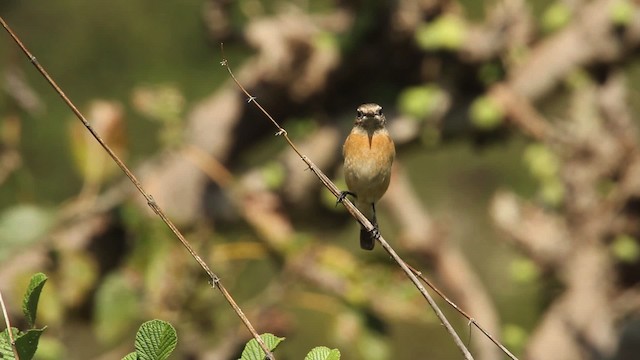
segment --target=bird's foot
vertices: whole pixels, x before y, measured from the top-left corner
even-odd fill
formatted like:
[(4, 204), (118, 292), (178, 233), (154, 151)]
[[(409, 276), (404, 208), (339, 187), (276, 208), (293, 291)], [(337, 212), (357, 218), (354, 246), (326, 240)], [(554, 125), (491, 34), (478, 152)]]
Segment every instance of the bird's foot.
[(354, 196), (352, 197), (357, 198), (357, 196), (355, 193), (348, 191), (341, 191), (341, 192), (337, 199), (335, 206), (343, 202), (344, 199), (349, 195)]
[(370, 234), (371, 238), (377, 240), (381, 235), (377, 225), (375, 225), (375, 226), (370, 232)]

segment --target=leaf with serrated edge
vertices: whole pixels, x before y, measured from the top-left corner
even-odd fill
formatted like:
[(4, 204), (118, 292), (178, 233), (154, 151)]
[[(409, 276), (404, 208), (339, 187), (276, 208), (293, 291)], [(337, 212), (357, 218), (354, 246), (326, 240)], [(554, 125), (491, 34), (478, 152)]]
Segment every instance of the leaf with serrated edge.
[[(6, 329), (0, 333), (0, 359), (7, 360), (15, 360), (15, 357), (11, 343), (11, 341), (7, 329)], [(11, 327), (14, 338), (19, 334), (19, 329)]]
[(314, 348), (309, 352), (305, 358), (305, 360), (339, 360), (341, 355), (338, 349), (330, 349), (324, 346), (321, 346)]
[(137, 360), (138, 358), (138, 357), (136, 352), (132, 352), (128, 354), (121, 360)]
[(175, 330), (172, 325), (167, 322), (156, 319), (143, 323), (140, 327), (136, 336), (135, 347), (138, 359), (143, 360), (163, 360), (167, 359), (176, 346), (177, 342), (177, 335)]
[(46, 274), (40, 273), (35, 273), (31, 278), (30, 283), (25, 294), (23, 301), (23, 305), (22, 309), (25, 316), (26, 317), (30, 327), (34, 327), (35, 325), (38, 303), (41, 292), (44, 285), (47, 280)]
[(46, 328), (39, 329), (30, 329), (23, 333), (20, 333), (15, 339), (15, 343), (18, 353), (20, 360), (27, 359), (32, 359), (37, 349), (38, 344), (40, 337)]
[[(242, 353), (240, 360), (263, 360), (265, 356), (263, 349), (259, 345), (256, 339), (251, 339), (246, 345)], [(260, 335), (260, 336), (269, 350), (272, 351), (277, 347), (279, 343), (286, 338), (281, 338), (269, 333), (265, 333)]]

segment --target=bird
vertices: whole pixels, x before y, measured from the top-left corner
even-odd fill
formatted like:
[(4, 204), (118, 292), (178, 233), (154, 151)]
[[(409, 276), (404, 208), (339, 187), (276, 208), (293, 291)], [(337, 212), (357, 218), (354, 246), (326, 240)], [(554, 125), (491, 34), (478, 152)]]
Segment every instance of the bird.
[(380, 235), (376, 218), (375, 205), (385, 193), (390, 183), (391, 170), (395, 155), (395, 145), (385, 125), (386, 119), (379, 104), (367, 103), (358, 107), (354, 125), (343, 146), (344, 168), (344, 176), (348, 191), (342, 191), (338, 199), (340, 203), (348, 194), (354, 197), (356, 206), (374, 226), (374, 230), (370, 232), (365, 228), (361, 226), (360, 235), (360, 247), (365, 250), (373, 250), (376, 238)]

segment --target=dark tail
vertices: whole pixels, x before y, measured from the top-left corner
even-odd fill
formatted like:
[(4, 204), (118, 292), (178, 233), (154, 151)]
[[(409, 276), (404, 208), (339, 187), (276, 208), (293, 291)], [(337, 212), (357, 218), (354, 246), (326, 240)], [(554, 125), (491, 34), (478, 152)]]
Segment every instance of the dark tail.
[(361, 249), (368, 250), (373, 250), (375, 245), (375, 238), (372, 233), (368, 231), (364, 228), (361, 228), (360, 233), (360, 245)]

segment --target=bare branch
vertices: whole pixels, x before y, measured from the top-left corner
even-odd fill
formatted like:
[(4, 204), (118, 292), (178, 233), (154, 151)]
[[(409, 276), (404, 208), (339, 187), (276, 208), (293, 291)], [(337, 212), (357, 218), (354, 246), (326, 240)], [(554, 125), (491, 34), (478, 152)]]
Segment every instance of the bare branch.
[(144, 190), (140, 182), (124, 163), (106, 143), (94, 129), (87, 120), (37, 60), (23, 44), (18, 37), (11, 29), (1, 16), (0, 21), (5, 29), (27, 57), (41, 74), (54, 89), (71, 110), (130, 180), (142, 195), (145, 199), (149, 207), (160, 217), (200, 266), (208, 275), (210, 284), (219, 290), (258, 343), (266, 355), (267, 359), (274, 359), (273, 355), (257, 332), (244, 314), (231, 295), (223, 285), (220, 279), (209, 267), (196, 252), (190, 244), (177, 228), (165, 214), (155, 201), (151, 195)]
[[(233, 80), (240, 89), (253, 103), (273, 124), (278, 130), (277, 134), (283, 136), (285, 140), (300, 158), (319, 179), (326, 188), (338, 199), (342, 192), (336, 186), (311, 160), (300, 152), (300, 151), (290, 139), (285, 129), (281, 127), (278, 123), (242, 85), (235, 76), (231, 69), (228, 61), (224, 55), (224, 49), (221, 43), (221, 48), (223, 59), (220, 64), (225, 67)], [(381, 245), (392, 257), (414, 284), (432, 308), (448, 332), (452, 337), (456, 345), (463, 354), (466, 359), (473, 359), (473, 357), (453, 328), (437, 305), (435, 301), (428, 293), (420, 281), (408, 266), (383, 237), (380, 235), (376, 238)], [(370, 232), (375, 228), (372, 224), (348, 199), (344, 199), (342, 202), (351, 215), (363, 226)]]

